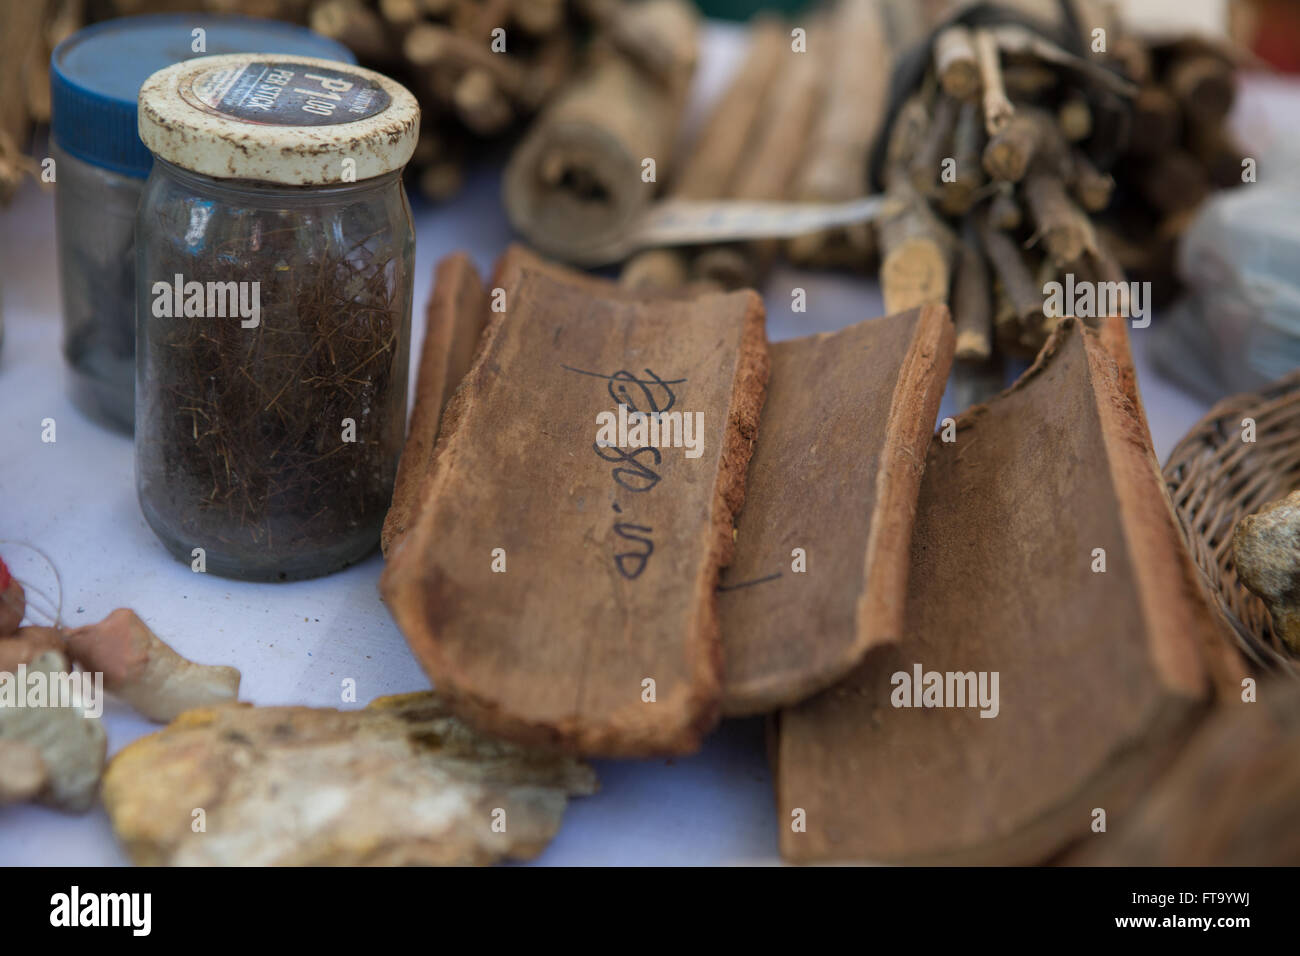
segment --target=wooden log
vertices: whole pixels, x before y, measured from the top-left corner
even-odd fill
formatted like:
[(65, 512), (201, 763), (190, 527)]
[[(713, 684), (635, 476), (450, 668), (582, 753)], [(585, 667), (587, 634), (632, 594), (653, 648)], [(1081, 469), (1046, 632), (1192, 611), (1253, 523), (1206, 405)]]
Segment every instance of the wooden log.
[(620, 6), (607, 27), (607, 39), (625, 56), (663, 84), (684, 95), (694, 70), (698, 53), (699, 16), (694, 5), (682, 0), (643, 0), (637, 3)]
[(511, 15), (514, 22), (527, 33), (536, 37), (547, 36), (562, 27), (565, 15), (565, 0), (511, 0)]
[(389, 41), (384, 23), (376, 13), (358, 0), (322, 0), (311, 7), (308, 23), (312, 30), (343, 43), (361, 58), (369, 62), (384, 63), (394, 59), (395, 48)]
[(983, 251), (999, 280), (1019, 326), (1024, 327), (1036, 322), (1042, 311), (1043, 295), (1017, 244), (1005, 232), (992, 228), (986, 216), (980, 216), (976, 219), (979, 238)]
[[(778, 819), (788, 822), (797, 808), (806, 828), (781, 827), (781, 853), (791, 862), (964, 863), (1033, 863), (1047, 860), (1075, 841), (1095, 840), (1093, 808), (1104, 807), (1110, 820), (1123, 819), (1176, 753), (1216, 693), (1232, 694), (1243, 668), (1226, 666), (1212, 649), (1223, 641), (1168, 502), (1144, 424), (1124, 393), (1114, 362), (1096, 333), (1068, 320), (1016, 386), (957, 419), (955, 442), (931, 441), (914, 528), (904, 643), (879, 648), (849, 680), (780, 715), (775, 761)], [(1095, 573), (1096, 549), (1104, 549), (1107, 573)], [(1070, 507), (1067, 502), (1108, 502), (1106, 507)]]
[(1185, 113), (1202, 121), (1222, 121), (1230, 112), (1236, 97), (1236, 79), (1232, 67), (1217, 56), (1202, 55), (1177, 59), (1170, 65), (1167, 75), (1167, 85)]
[[(791, 51), (787, 44), (783, 49), (781, 67), (750, 144), (743, 154), (730, 195), (736, 199), (753, 200), (780, 200), (790, 197), (821, 99), (825, 77), (815, 56)], [(756, 286), (770, 266), (779, 248), (777, 241), (759, 241), (702, 251), (695, 263), (695, 275), (702, 280), (719, 282), (728, 289)], [(818, 43), (825, 35), (815, 28), (810, 35), (810, 43)]]
[(1095, 248), (1095, 236), (1089, 218), (1069, 196), (1065, 184), (1055, 172), (1040, 167), (1032, 170), (1025, 179), (1023, 190), (1025, 201), (1050, 258), (1056, 267), (1061, 268), (1077, 261)]
[(964, 103), (953, 134), (951, 157), (954, 161), (955, 177), (950, 181), (941, 181), (939, 185), (938, 206), (948, 216), (963, 216), (971, 210), (986, 183), (982, 163), (982, 155), (985, 143), (982, 119), (978, 104)]
[(1112, 176), (1100, 172), (1086, 155), (1077, 149), (1072, 152), (1071, 160), (1072, 168), (1071, 186), (1074, 194), (1085, 211), (1092, 213), (1103, 211), (1109, 206), (1115, 189), (1115, 182)]
[[(834, 13), (828, 40), (832, 45), (832, 74), (824, 86), (824, 101), (793, 190), (793, 198), (808, 202), (839, 202), (868, 194), (867, 169), (871, 147), (883, 122), (887, 104), (892, 56), (879, 0), (843, 0)], [(875, 254), (874, 233), (867, 223), (797, 237), (787, 244), (787, 253), (797, 264), (868, 269)]]
[(1141, 89), (1133, 101), (1133, 119), (1130, 146), (1131, 151), (1144, 156), (1157, 156), (1172, 148), (1181, 136), (1181, 121), (1178, 103), (1168, 91), (1158, 86), (1148, 86)]
[(967, 223), (959, 250), (957, 268), (952, 297), (952, 311), (956, 329), (955, 356), (958, 361), (980, 363), (990, 360), (993, 348), (993, 314), (994, 300), (988, 270), (973, 223)]
[(974, 39), (982, 90), (982, 102), (987, 134), (991, 137), (998, 135), (1008, 124), (1015, 113), (1015, 108), (1007, 96), (1002, 77), (999, 51), (996, 37), (987, 30), (977, 30)]
[(945, 93), (949, 96), (962, 101), (975, 100), (981, 91), (981, 79), (973, 35), (965, 26), (954, 24), (941, 30), (935, 37), (933, 51), (935, 72)]
[(1079, 143), (1088, 139), (1093, 132), (1092, 111), (1086, 98), (1077, 90), (1066, 96), (1058, 108), (1058, 120), (1062, 133), (1069, 142)]
[(949, 229), (932, 210), (928, 199), (915, 189), (909, 176), (911, 161), (927, 133), (928, 115), (920, 95), (915, 93), (902, 107), (891, 131), (884, 177), (890, 202), (888, 209), (876, 224), (881, 257), (880, 278), (886, 313), (893, 314), (928, 304), (946, 304), (948, 300), (954, 239)]
[(689, 254), (680, 248), (659, 248), (642, 251), (628, 260), (620, 273), (619, 282), (622, 287), (638, 291), (672, 291), (685, 286), (690, 279)]
[(466, 71), (457, 82), (452, 94), (452, 101), (459, 117), (469, 129), (480, 135), (489, 136), (500, 132), (509, 126), (514, 118), (514, 112), (508, 98), (498, 86), (492, 74), (478, 67)]
[(937, 196), (942, 162), (953, 155), (953, 135), (962, 109), (959, 101), (940, 92), (936, 99), (921, 147), (915, 154), (910, 167), (910, 175), (913, 186), (921, 194), (927, 196)]
[[(768, 375), (761, 300), (753, 293), (641, 299), (609, 283), (548, 265), (517, 248), (505, 254), (490, 285), (503, 291), (505, 311), (492, 314), (472, 368), (446, 408), (428, 479), (427, 506), (390, 555), (380, 583), (385, 600), (418, 659), (457, 712), (482, 732), (582, 753), (629, 757), (692, 752), (717, 718), (721, 691), (721, 656), (714, 590), (733, 549), (732, 522), (744, 499), (744, 482)], [(629, 435), (619, 448), (597, 414), (619, 414), (625, 412), (690, 414), (699, 443), (691, 447), (631, 447), (647, 436)], [(519, 402), (519, 395), (547, 396), (545, 401)]]
[(1172, 214), (1195, 208), (1201, 204), (1211, 191), (1210, 182), (1205, 167), (1188, 152), (1181, 150), (1172, 150), (1155, 157), (1142, 174), (1140, 181), (1144, 198), (1153, 206), (1164, 214)]
[(1000, 132), (990, 138), (985, 148), (983, 159), (984, 169), (992, 179), (1012, 183), (1021, 182), (1034, 159), (1041, 141), (1041, 125), (1022, 111), (1012, 118)]
[(408, 435), (399, 463), (391, 506), (385, 520), (381, 536), (381, 549), (387, 556), (413, 523), (422, 505), (424, 485), (429, 472), (443, 412), (452, 394), (469, 369), (488, 315), (488, 298), (474, 264), (467, 254), (456, 253), (439, 261), (435, 274), (434, 291), (428, 306), (424, 338), (418, 367), (415, 399), (410, 416)]
[[(945, 309), (930, 307), (863, 322), (840, 331), (772, 345), (772, 373), (746, 489), (746, 503), (737, 525), (736, 557), (723, 576), (718, 598), (724, 646), (724, 714), (757, 714), (802, 700), (845, 677), (871, 648), (901, 640), (908, 551), (920, 473), (916, 466), (929, 440), (952, 358), (953, 329)], [(791, 552), (796, 547), (803, 549), (803, 565)]]
[(464, 71), (477, 68), (485, 71), (492, 76), (497, 86), (511, 98), (526, 99), (529, 73), (511, 57), (492, 52), (487, 41), (480, 42), (447, 27), (420, 21), (406, 32), (402, 42), (402, 51), (408, 62), (415, 67), (447, 66), (451, 68), (453, 81)]
[(710, 112), (671, 189), (672, 195), (687, 199), (715, 199), (730, 195), (745, 152), (749, 146), (762, 109), (775, 82), (788, 43), (784, 25), (774, 20), (761, 20), (751, 29), (746, 57), (735, 77)]
[(1012, 189), (1006, 188), (995, 192), (989, 203), (988, 212), (988, 219), (992, 227), (1004, 231), (1014, 231), (1020, 229), (1023, 222), (1023, 212)]
[[(628, 234), (653, 199), (659, 177), (669, 177), (686, 90), (684, 81), (670, 89), (622, 56), (603, 55), (585, 76), (575, 81), (545, 108), (511, 156), (504, 177), (504, 203), (512, 225), (539, 249), (567, 261), (583, 263), (601, 259)], [(647, 159), (654, 162), (655, 181), (647, 181)], [(680, 75), (689, 78), (690, 64), (684, 64)]]

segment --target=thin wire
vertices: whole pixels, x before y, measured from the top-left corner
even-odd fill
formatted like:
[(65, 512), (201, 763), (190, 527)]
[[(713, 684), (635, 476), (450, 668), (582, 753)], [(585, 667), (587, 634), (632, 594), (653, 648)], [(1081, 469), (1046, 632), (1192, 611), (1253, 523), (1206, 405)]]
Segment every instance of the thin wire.
[(49, 595), (19, 578), (19, 583), (23, 585), (25, 591), (29, 591), (43, 598), (49, 605), (53, 605), (55, 609), (52, 616), (47, 608), (38, 608), (44, 615), (52, 619), (52, 627), (62, 627), (62, 613), (63, 587), (61, 577), (57, 567), (48, 554), (38, 547), (26, 541), (15, 539), (0, 539), (0, 546), (15, 546), (24, 547), (34, 552), (42, 558), (50, 569), (54, 577), (58, 596), (57, 601), (51, 599)]

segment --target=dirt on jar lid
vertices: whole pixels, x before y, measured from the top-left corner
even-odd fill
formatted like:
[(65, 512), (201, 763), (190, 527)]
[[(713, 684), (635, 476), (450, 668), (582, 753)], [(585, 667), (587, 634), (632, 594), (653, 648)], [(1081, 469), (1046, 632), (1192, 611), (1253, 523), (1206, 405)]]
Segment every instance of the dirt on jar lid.
[(281, 54), (231, 54), (192, 59), (160, 70), (146, 80), (139, 93), (139, 135), (154, 155), (188, 170), (217, 178), (245, 179), (299, 186), (339, 184), (372, 178), (404, 167), (413, 152), (418, 135), (420, 110), (414, 96), (399, 83), (372, 70), (329, 60)]

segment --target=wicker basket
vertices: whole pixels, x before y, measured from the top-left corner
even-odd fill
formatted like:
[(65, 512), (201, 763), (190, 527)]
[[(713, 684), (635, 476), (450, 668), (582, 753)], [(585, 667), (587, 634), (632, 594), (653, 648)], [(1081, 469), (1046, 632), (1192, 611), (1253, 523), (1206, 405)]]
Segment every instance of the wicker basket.
[[(1222, 400), (1185, 436), (1171, 453), (1163, 473), (1187, 543), (1219, 609), (1238, 641), (1242, 651), (1263, 668), (1284, 670), (1300, 678), (1300, 663), (1275, 636), (1266, 606), (1238, 581), (1233, 560), (1232, 535), (1239, 520), (1300, 487), (1300, 370), (1256, 392)], [(1242, 442), (1243, 419), (1255, 420), (1256, 442)]]

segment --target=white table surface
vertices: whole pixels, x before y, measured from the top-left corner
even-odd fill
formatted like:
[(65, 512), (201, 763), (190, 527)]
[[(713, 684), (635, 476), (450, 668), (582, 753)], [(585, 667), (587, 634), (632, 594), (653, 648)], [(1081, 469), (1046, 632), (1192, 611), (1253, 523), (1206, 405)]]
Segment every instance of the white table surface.
[[(100, 620), (116, 607), (131, 606), (176, 650), (199, 661), (236, 665), (243, 673), (241, 698), (259, 705), (360, 706), (377, 696), (429, 686), (378, 596), (379, 555), (337, 575), (297, 584), (251, 584), (198, 574), (169, 557), (147, 526), (136, 503), (131, 439), (91, 423), (72, 406), (60, 350), (61, 335), (52, 195), (29, 183), (0, 217), (0, 276), (7, 333), (0, 357), (0, 540), (31, 541), (51, 556), (62, 577), (64, 620), (73, 626)], [(536, 862), (543, 864), (728, 864), (777, 862), (777, 822), (760, 720), (725, 721), (697, 755), (667, 761), (596, 761), (601, 791), (572, 802), (558, 837)], [(498, 201), (499, 169), (474, 172), (463, 196), (439, 208), (415, 204), (418, 236), (413, 357), (418, 355), (434, 263), (448, 252), (466, 248), (485, 272), (511, 235)], [(113, 865), (128, 863), (101, 806), (80, 817), (34, 806), (0, 808), (0, 864)], [(766, 287), (769, 337), (781, 339), (844, 326), (881, 313), (880, 291), (872, 279), (778, 269)], [(1141, 332), (1133, 336), (1141, 389), (1161, 460), (1206, 407), (1149, 372)], [(692, 109), (693, 122), (735, 65), (738, 46), (735, 28), (711, 26)], [(104, 716), (111, 754), (154, 727), (122, 705), (110, 702)], [(50, 572), (25, 560), (23, 550), (0, 545), (17, 574), (51, 589)], [(807, 289), (808, 312), (796, 316), (790, 312), (790, 288)], [(342, 679), (355, 678), (359, 704), (340, 704)], [(57, 421), (57, 442), (41, 442), (41, 420)]]

